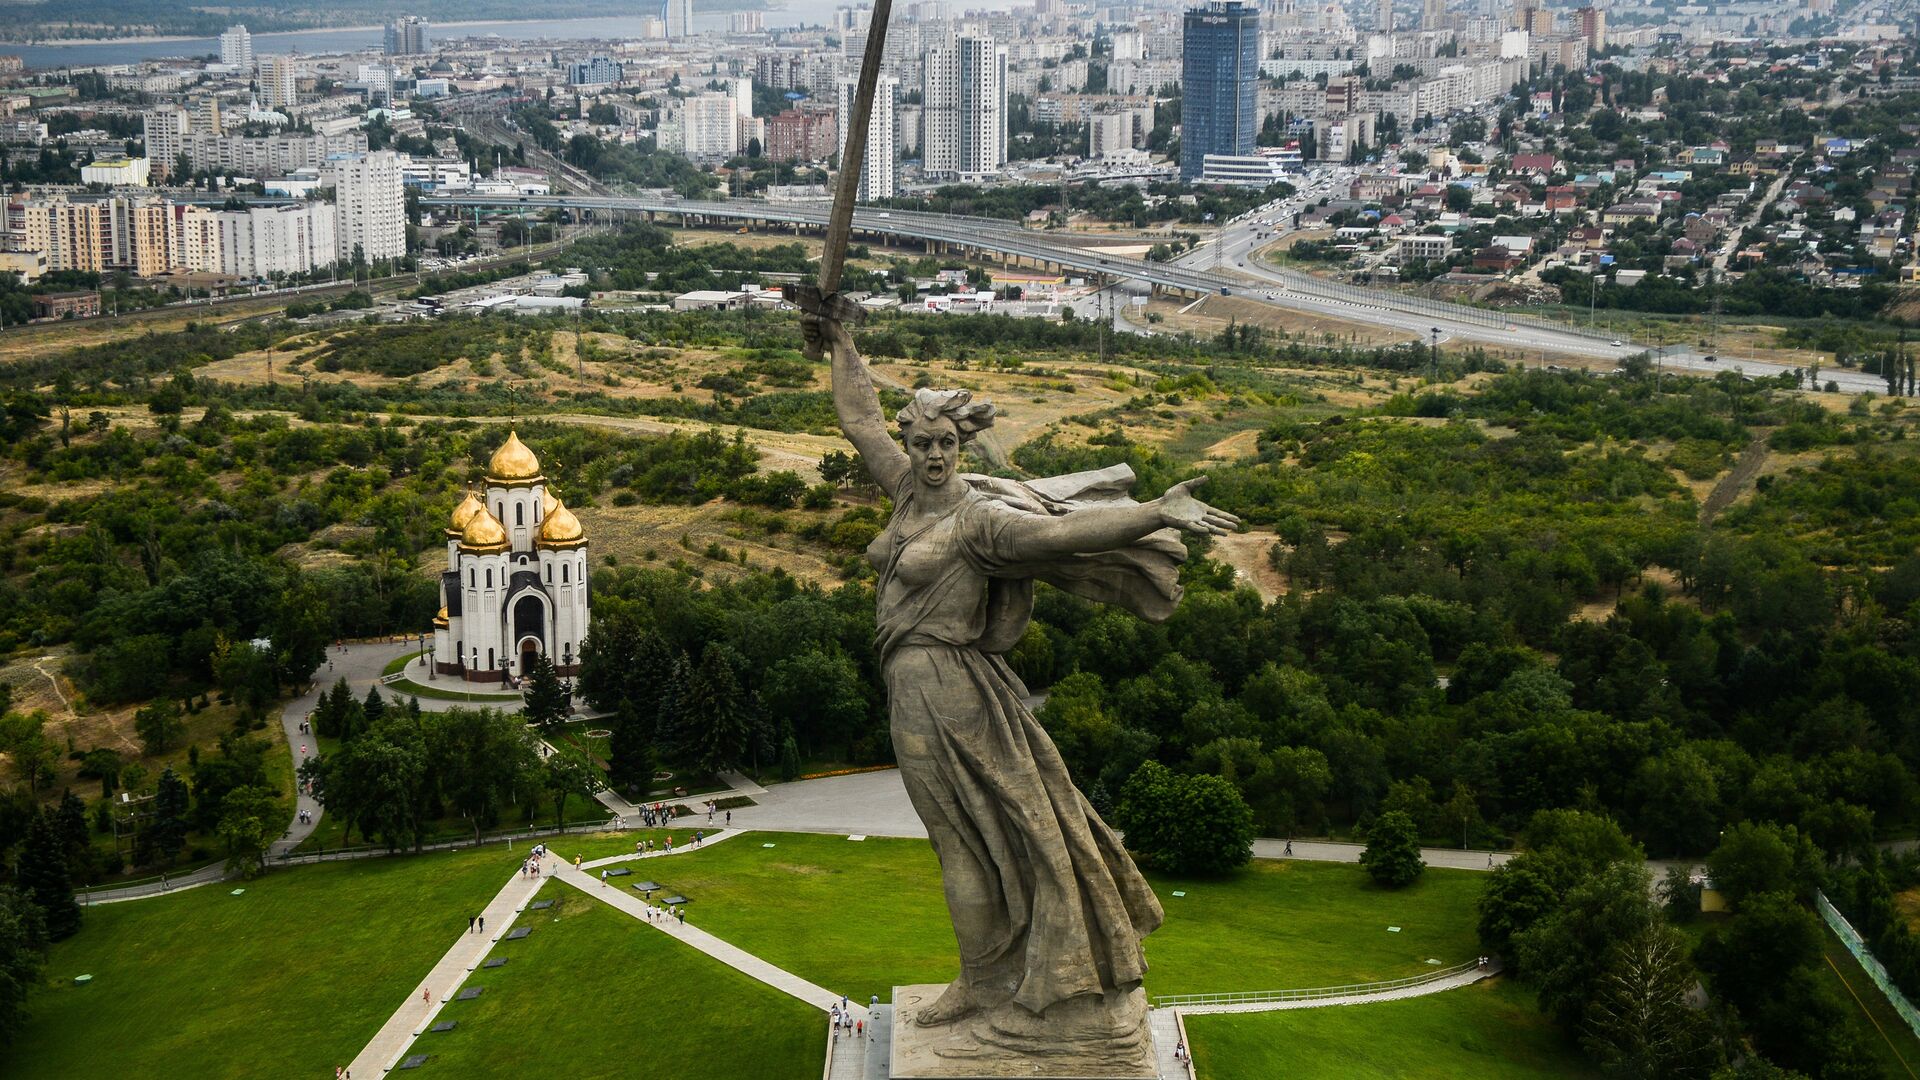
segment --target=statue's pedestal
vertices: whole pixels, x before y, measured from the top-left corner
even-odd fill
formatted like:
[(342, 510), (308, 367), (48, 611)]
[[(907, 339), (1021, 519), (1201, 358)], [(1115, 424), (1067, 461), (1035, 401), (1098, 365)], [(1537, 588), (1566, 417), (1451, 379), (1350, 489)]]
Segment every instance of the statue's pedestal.
[[(885, 1043), (888, 1052), (869, 1057), (868, 1080), (1158, 1080), (1159, 1069), (1143, 995), (1138, 990), (1115, 1004), (1088, 998), (1090, 1008), (1076, 1009), (1077, 1002), (1062, 1003), (1039, 1019), (1014, 1006), (935, 1028), (914, 1024), (914, 1014), (937, 999), (946, 987), (938, 983), (895, 987), (885, 1030), (876, 1034), (875, 1044)], [(874, 1070), (884, 1060), (885, 1072)]]

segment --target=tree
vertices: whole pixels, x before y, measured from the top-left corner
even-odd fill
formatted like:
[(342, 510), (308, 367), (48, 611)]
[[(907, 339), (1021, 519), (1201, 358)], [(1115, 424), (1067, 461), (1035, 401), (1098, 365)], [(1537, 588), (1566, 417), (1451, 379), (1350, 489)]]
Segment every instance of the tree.
[(80, 776), (94, 778), (100, 781), (102, 798), (110, 798), (114, 792), (123, 764), (119, 752), (108, 748), (95, 748), (87, 752), (78, 771)]
[(699, 773), (711, 775), (739, 764), (746, 752), (753, 725), (747, 701), (740, 685), (735, 660), (738, 654), (718, 641), (707, 645), (697, 666), (685, 667), (672, 692), (674, 715), (673, 741), (678, 757)]
[(53, 775), (54, 748), (46, 741), (44, 730), (46, 714), (36, 709), (33, 713), (9, 713), (0, 718), (0, 751), (10, 755), (16, 776), (26, 782), (30, 791), (37, 794), (43, 785), (51, 782)]
[(1233, 784), (1218, 776), (1179, 776), (1154, 760), (1143, 763), (1127, 781), (1114, 812), (1114, 825), (1124, 833), (1128, 847), (1154, 866), (1175, 874), (1222, 874), (1245, 865), (1250, 860), (1253, 835), (1253, 814)]
[(1604, 1067), (1616, 1075), (1653, 1078), (1701, 1077), (1712, 1062), (1712, 1038), (1703, 1014), (1692, 1008), (1687, 1000), (1696, 982), (1685, 937), (1672, 927), (1654, 922), (1636, 937), (1613, 944), (1599, 990), (1588, 1011), (1581, 1042)]
[(1425, 865), (1421, 856), (1417, 829), (1411, 817), (1403, 811), (1388, 811), (1377, 816), (1368, 828), (1368, 844), (1359, 861), (1377, 883), (1392, 888), (1400, 888), (1412, 884), (1422, 873)]
[(556, 816), (555, 825), (564, 829), (566, 804), (570, 797), (578, 796), (591, 800), (601, 787), (598, 770), (589, 762), (571, 751), (554, 752), (547, 758), (543, 778), (543, 787), (554, 802)]
[(1530, 853), (1515, 857), (1496, 869), (1478, 901), (1478, 936), (1490, 953), (1509, 958), (1513, 957), (1512, 942), (1515, 936), (1529, 929), (1554, 909), (1559, 892), (1540, 865), (1540, 858)]
[(1537, 992), (1542, 1009), (1569, 1032), (1582, 1030), (1590, 1005), (1599, 992), (1613, 944), (1646, 934), (1659, 918), (1651, 894), (1651, 876), (1641, 862), (1614, 862), (1569, 889), (1559, 906), (1513, 939), (1520, 969)]
[(828, 747), (844, 748), (851, 760), (853, 745), (867, 732), (869, 711), (864, 682), (856, 665), (842, 653), (809, 649), (781, 659), (766, 675), (761, 697), (766, 710), (790, 723), (793, 736), (804, 753), (819, 754)]
[(171, 861), (185, 844), (189, 826), (189, 792), (186, 782), (169, 766), (159, 777), (153, 804), (153, 817), (146, 831), (147, 845), (155, 861), (161, 862)]
[(80, 927), (82, 912), (74, 897), (67, 856), (62, 844), (58, 827), (51, 814), (43, 812), (32, 815), (16, 870), (17, 883), (44, 913), (46, 933), (50, 941), (61, 941), (73, 935)]
[(1458, 185), (1449, 185), (1444, 194), (1444, 202), (1447, 210), (1457, 213), (1464, 213), (1472, 208), (1472, 192), (1466, 188)]
[(85, 804), (70, 790), (66, 790), (57, 808), (52, 810), (56, 834), (68, 866), (70, 877), (84, 882), (90, 878), (92, 871), (92, 852)]
[(273, 837), (284, 831), (285, 825), (274, 792), (267, 787), (249, 785), (229, 791), (221, 802), (221, 812), (217, 831), (228, 847), (227, 871), (248, 878), (256, 877), (263, 870), (266, 851)]
[(550, 731), (565, 723), (571, 712), (571, 696), (563, 686), (550, 659), (543, 655), (536, 655), (527, 674), (527, 682), (524, 696), (523, 717), (526, 722), (544, 731)]
[(30, 989), (38, 983), (44, 963), (48, 939), (44, 913), (27, 895), (12, 887), (0, 886), (0, 1046), (10, 1045), (26, 1018), (25, 1003)]
[(184, 738), (185, 726), (179, 707), (170, 697), (156, 699), (140, 709), (135, 715), (135, 731), (142, 744), (143, 752), (148, 756), (156, 756), (177, 747)]
[(234, 643), (221, 639), (216, 645), (213, 658), (214, 677), (218, 685), (229, 694), (248, 720), (258, 719), (278, 692), (279, 686), (276, 668), (272, 656), (249, 643)]
[(1767, 892), (1798, 893), (1810, 888), (1819, 876), (1820, 858), (1810, 843), (1795, 827), (1764, 823), (1742, 822), (1727, 829), (1707, 861), (1714, 888), (1737, 908), (1750, 895)]
[(612, 735), (609, 741), (608, 760), (608, 777), (610, 786), (632, 799), (644, 800), (651, 787), (654, 770), (653, 750), (647, 738), (646, 726), (639, 716), (632, 702), (623, 699), (615, 715)]

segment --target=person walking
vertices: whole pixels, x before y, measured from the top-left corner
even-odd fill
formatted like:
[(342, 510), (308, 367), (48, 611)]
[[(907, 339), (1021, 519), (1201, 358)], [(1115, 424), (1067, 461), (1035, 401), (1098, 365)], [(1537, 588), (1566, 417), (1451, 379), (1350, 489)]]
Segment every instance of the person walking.
[(1284, 855), (1287, 857), (1292, 857), (1294, 853), (1291, 839), (1290, 838), (1286, 841)]
[(600, 876), (603, 888), (608, 887), (608, 871), (604, 868), (601, 872)]
[(484, 915), (478, 916), (478, 931), (484, 935), (485, 925)]
[(469, 921), (469, 932), (470, 934), (474, 933), (476, 928), (477, 916), (470, 916)]
[(431, 1003), (431, 992), (429, 988), (423, 988), (422, 1000), (424, 1004), (430, 1007)]

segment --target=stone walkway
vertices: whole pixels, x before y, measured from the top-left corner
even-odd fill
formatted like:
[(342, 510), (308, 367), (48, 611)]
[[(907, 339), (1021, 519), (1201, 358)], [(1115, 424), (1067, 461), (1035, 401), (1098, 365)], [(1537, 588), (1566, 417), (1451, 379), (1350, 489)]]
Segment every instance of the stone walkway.
[(1192, 1075), (1190, 1065), (1175, 1058), (1175, 1049), (1181, 1042), (1183, 1029), (1176, 1009), (1160, 1009), (1149, 1012), (1149, 1019), (1155, 1044), (1158, 1071), (1160, 1080), (1191, 1080)]
[(1385, 990), (1328, 997), (1230, 1004), (1179, 1006), (1175, 1009), (1156, 1010), (1163, 1012), (1177, 1011), (1182, 1014), (1198, 1015), (1236, 1013), (1249, 1013), (1377, 1003), (1429, 995), (1466, 986), (1497, 974), (1500, 969), (1497, 964), (1487, 968), (1472, 968), (1456, 974), (1428, 982)]
[[(418, 1034), (426, 1029), (469, 972), (483, 961), (495, 941), (508, 931), (516, 915), (522, 911), (547, 878), (526, 876), (516, 871), (480, 914), (488, 928), (486, 933), (464, 933), (452, 945), (421, 982), (417, 984), (371, 1040), (354, 1059), (349, 1070), (365, 1078), (378, 1077), (393, 1067)], [(430, 993), (432, 999), (423, 998), (423, 992)]]

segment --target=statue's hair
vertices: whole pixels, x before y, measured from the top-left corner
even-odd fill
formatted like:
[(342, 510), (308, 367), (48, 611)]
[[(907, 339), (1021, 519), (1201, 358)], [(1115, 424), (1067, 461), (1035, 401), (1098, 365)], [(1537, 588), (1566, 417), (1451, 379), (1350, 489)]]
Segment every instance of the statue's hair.
[(895, 417), (903, 442), (908, 438), (914, 424), (944, 417), (953, 422), (962, 443), (969, 442), (980, 432), (994, 423), (995, 407), (990, 401), (972, 402), (970, 390), (939, 390), (922, 388), (915, 391), (914, 400), (898, 412)]

